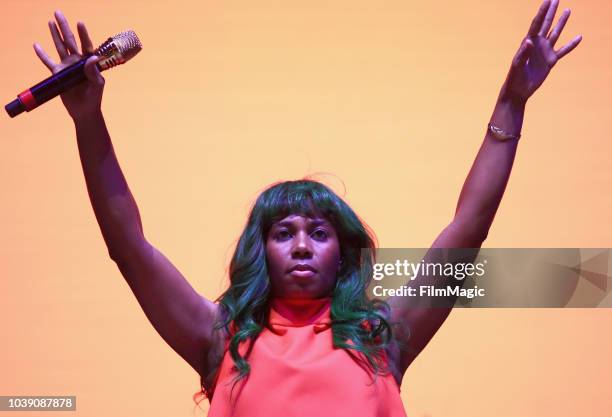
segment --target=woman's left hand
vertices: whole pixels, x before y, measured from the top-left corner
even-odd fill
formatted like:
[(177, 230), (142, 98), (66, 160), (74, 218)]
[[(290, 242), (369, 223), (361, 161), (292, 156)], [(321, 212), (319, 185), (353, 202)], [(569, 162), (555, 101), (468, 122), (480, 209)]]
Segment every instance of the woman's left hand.
[(525, 103), (530, 96), (537, 90), (544, 81), (553, 67), (561, 58), (569, 53), (580, 43), (582, 36), (578, 35), (557, 51), (553, 49), (570, 15), (570, 10), (566, 8), (553, 30), (549, 33), (560, 0), (544, 0), (532, 22), (529, 30), (514, 58), (506, 80), (500, 94), (500, 99)]

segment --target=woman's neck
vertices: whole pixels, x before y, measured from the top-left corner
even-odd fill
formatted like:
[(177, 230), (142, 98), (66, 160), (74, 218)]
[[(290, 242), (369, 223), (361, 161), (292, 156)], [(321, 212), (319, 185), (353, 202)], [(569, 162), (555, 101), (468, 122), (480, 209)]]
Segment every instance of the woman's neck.
[(314, 323), (323, 316), (331, 305), (331, 297), (325, 297), (327, 298), (311, 299), (296, 299), (272, 298), (271, 303), (271, 308), (277, 313), (289, 321), (294, 325), (300, 326)]

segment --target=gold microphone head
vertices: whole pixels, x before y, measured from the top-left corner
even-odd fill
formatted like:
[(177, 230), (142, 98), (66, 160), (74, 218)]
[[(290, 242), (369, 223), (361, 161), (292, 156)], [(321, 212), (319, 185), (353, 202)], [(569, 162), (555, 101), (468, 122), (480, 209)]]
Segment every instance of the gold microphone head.
[(142, 49), (142, 45), (134, 31), (129, 30), (120, 33), (110, 38), (97, 48), (94, 53), (97, 55), (105, 57), (97, 63), (101, 71), (117, 66), (126, 62), (137, 54)]

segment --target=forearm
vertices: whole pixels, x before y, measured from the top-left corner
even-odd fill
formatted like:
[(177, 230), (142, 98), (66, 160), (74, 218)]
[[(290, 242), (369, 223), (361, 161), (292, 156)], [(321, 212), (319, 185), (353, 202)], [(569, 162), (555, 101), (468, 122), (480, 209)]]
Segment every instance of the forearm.
[[(503, 141), (496, 140), (488, 129), (484, 139), (462, 189), (456, 209), (455, 220), (468, 227), (472, 234), (485, 239), (500, 203), (507, 184), (515, 157), (518, 141), (514, 139)], [(525, 108), (525, 102), (498, 99), (491, 118), (491, 123), (508, 133), (517, 134), (521, 132)]]
[(131, 193), (117, 160), (108, 131), (101, 111), (91, 115), (74, 120), (80, 158), (90, 200), (98, 223), (110, 255), (114, 259), (124, 256), (130, 249), (129, 245), (144, 238), (141, 221), (137, 205)]

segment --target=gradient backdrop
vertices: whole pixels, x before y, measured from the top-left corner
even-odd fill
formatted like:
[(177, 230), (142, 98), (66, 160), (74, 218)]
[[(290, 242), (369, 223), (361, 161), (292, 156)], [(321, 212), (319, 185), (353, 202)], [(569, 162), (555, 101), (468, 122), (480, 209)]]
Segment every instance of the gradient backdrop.
[[(227, 2), (195, 1), (2, 1), (0, 97), (5, 105), (21, 91), (49, 75), (31, 47), (35, 40), (56, 57), (46, 23), (56, 9), (63, 10), (74, 28), (78, 19), (86, 22), (95, 45), (121, 30), (135, 29), (145, 49), (127, 65), (107, 72), (103, 109), (120, 163), (140, 208), (147, 238), (170, 258), (199, 292), (214, 299), (226, 285), (225, 269), (254, 197), (269, 183), (316, 173), (330, 173), (319, 177), (339, 192), (374, 229), (382, 247), (428, 247), (452, 217), (459, 192), (485, 133), (486, 125), (509, 65), (540, 4), (536, 1), (336, 1), (332, 2), (242, 1)], [(192, 416), (192, 395), (200, 388), (197, 374), (155, 333), (107, 252), (89, 203), (77, 151), (73, 125), (58, 98), (33, 112), (11, 119), (3, 112), (0, 118), (2, 198), (0, 248), (0, 395), (77, 395), (78, 411), (57, 413), (84, 416)], [(407, 372), (401, 394), (410, 417), (491, 416), (609, 416), (611, 408), (612, 310), (457, 310)], [(511, 179), (485, 247), (612, 247), (610, 141), (612, 5), (608, 0), (562, 1), (573, 13), (556, 47), (582, 33), (583, 43), (559, 63), (528, 105), (523, 133)]]

